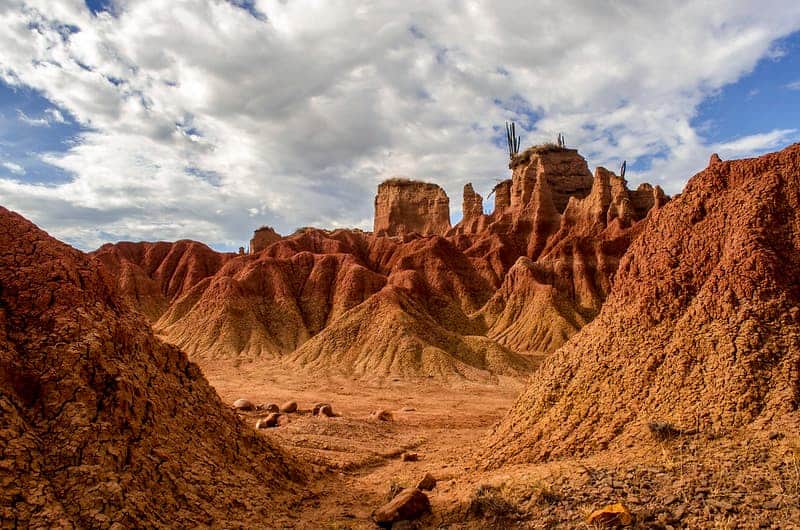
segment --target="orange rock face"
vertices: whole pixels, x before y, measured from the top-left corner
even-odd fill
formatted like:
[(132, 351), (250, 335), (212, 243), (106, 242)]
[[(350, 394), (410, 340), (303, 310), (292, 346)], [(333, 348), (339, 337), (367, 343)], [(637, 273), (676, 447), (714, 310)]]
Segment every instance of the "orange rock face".
[(250, 241), (250, 253), (253, 254), (259, 252), (281, 239), (281, 236), (272, 228), (268, 226), (263, 226), (254, 231), (253, 237)]
[[(485, 378), (498, 374), (519, 375), (533, 368), (524, 353), (552, 353), (597, 314), (608, 293), (621, 256), (640, 231), (647, 213), (667, 200), (657, 187), (630, 191), (623, 180), (600, 168), (593, 179), (576, 150), (532, 151), (515, 168), (511, 179), (495, 187), (495, 212), (483, 214), (482, 199), (468, 184), (464, 191), (464, 219), (450, 229), (446, 194), (437, 186), (408, 181), (391, 181), (380, 185), (376, 202), (376, 233), (347, 230), (304, 229), (272, 243), (257, 254), (246, 256), (221, 255), (218, 261), (202, 259), (218, 268), (196, 266), (191, 281), (174, 290), (170, 274), (149, 272), (159, 268), (141, 261), (146, 253), (127, 252), (138, 282), (117, 283), (124, 296), (149, 314), (158, 332), (202, 363), (221, 357), (246, 361), (282, 362), (320, 373), (335, 371), (362, 377), (392, 375)], [(124, 266), (105, 256), (121, 254), (104, 247), (97, 257), (119, 269)], [(154, 296), (129, 293), (138, 284), (139, 292)], [(199, 247), (192, 252), (204, 257)]]
[[(740, 427), (797, 430), (800, 380), (800, 239), (800, 143), (781, 152), (754, 159), (729, 162), (713, 159), (710, 167), (692, 178), (682, 194), (651, 214), (619, 264), (611, 293), (599, 315), (536, 372), (528, 389), (494, 433), (486, 455), (492, 465), (582, 454), (643, 439), (649, 421), (664, 422), (678, 430), (724, 433)], [(627, 217), (617, 213), (609, 227)]]
[(377, 235), (400, 236), (413, 233), (425, 235), (443, 235), (450, 227), (449, 200), (443, 189), (434, 184), (404, 179), (396, 178), (385, 181), (379, 186), (375, 201), (374, 231)]
[[(183, 352), (156, 339), (146, 321), (112, 293), (97, 271), (99, 262), (53, 239), (21, 217), (0, 207), (0, 423), (0, 445), (4, 461), (0, 469), (0, 520), (5, 525), (28, 528), (92, 528), (109, 527), (246, 525), (253, 511), (275, 506), (274, 496), (304, 476), (281, 451), (240, 422), (223, 405), (196, 365), (189, 362)], [(119, 255), (139, 258), (141, 265), (161, 263), (182, 244), (118, 246)], [(159, 275), (159, 266), (150, 271), (178, 294), (186, 281), (195, 281), (201, 275), (175, 258), (169, 274)], [(178, 270), (186, 272), (182, 280), (175, 275)]]

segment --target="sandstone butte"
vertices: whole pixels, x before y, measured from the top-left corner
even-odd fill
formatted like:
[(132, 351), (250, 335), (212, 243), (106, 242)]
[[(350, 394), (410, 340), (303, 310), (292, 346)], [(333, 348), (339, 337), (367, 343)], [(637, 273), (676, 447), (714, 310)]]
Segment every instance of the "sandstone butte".
[(745, 428), (747, 432), (771, 431), (799, 432), (800, 424), (800, 220), (800, 143), (781, 151), (754, 159), (724, 162), (714, 155), (708, 168), (692, 178), (681, 195), (650, 215), (649, 223), (620, 260), (612, 290), (599, 315), (550, 358), (532, 378), (525, 392), (492, 435), (484, 455), (488, 466), (589, 454), (605, 448), (631, 446), (646, 437), (647, 424), (655, 420), (671, 425), (676, 431), (722, 434)]
[[(185, 353), (156, 339), (145, 319), (109, 290), (99, 274), (96, 261), (49, 236), (21, 217), (0, 206), (0, 430), (0, 522), (20, 528), (107, 528), (113, 523), (129, 528), (178, 526), (185, 527), (242, 525), (255, 515), (268, 520), (280, 497), (300, 490), (306, 472), (269, 440), (259, 436), (227, 410), (195, 364), (188, 361)], [(172, 286), (164, 285), (164, 298), (183, 282), (191, 282), (198, 270), (187, 266)], [(206, 255), (210, 268), (220, 257), (212, 253)], [(160, 306), (146, 305), (155, 312)]]
[(658, 187), (644, 185), (630, 191), (623, 179), (600, 167), (592, 174), (576, 150), (537, 146), (520, 154), (511, 164), (512, 178), (495, 187), (495, 211), (485, 215), (482, 198), (468, 183), (464, 191), (464, 220), (451, 228), (447, 195), (437, 185), (395, 178), (380, 185), (375, 201), (375, 231), (304, 229), (282, 238), (269, 229), (256, 230), (249, 255), (220, 254), (199, 243), (121, 243), (102, 247), (93, 254), (103, 263), (108, 284), (149, 318), (159, 335), (182, 349), (201, 364), (219, 359), (284, 364), (313, 372), (338, 372), (359, 377), (401, 375), (482, 380), (500, 375), (523, 375), (534, 367), (534, 358), (552, 352), (597, 315), (608, 293), (620, 258), (645, 225), (649, 216), (669, 200)]

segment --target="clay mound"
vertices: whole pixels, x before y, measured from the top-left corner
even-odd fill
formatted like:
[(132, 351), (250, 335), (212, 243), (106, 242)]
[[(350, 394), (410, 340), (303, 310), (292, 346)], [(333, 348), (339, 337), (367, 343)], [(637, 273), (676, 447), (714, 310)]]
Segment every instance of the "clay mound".
[(522, 376), (531, 370), (532, 364), (527, 357), (513, 353), (485, 337), (477, 336), (466, 336), (446, 330), (427, 314), (424, 308), (412, 299), (402, 289), (388, 286), (362, 304), (349, 311), (329, 327), (301, 346), (286, 362), (325, 376), (335, 373), (365, 378), (379, 378), (388, 376), (431, 377), (442, 379), (458, 376), (471, 380), (490, 380), (499, 375)]
[(85, 255), (53, 239), (20, 216), (0, 207), (0, 384), (0, 444), (3, 462), (0, 468), (0, 517), (1, 526), (65, 528), (235, 526), (249, 523), (250, 516), (272, 518), (279, 492), (289, 493), (303, 474), (280, 450), (239, 421), (223, 404), (197, 368), (181, 351), (154, 338), (142, 316), (129, 310), (107, 287), (96, 270), (97, 263)]
[(255, 257), (243, 257), (229, 263), (216, 275), (196, 285), (194, 289), (170, 306), (169, 310), (153, 326), (171, 342), (179, 346), (196, 359), (206, 361), (222, 358), (245, 360), (280, 357), (293, 351), (345, 312), (362, 302), (385, 285), (386, 278), (367, 269), (352, 254), (315, 254), (305, 251), (297, 253), (288, 258), (269, 257), (268, 250)]
[(555, 354), (536, 372), (527, 390), (490, 439), (487, 460), (492, 465), (587, 453), (617, 443), (636, 443), (649, 438), (645, 426), (652, 421), (665, 422), (680, 430), (696, 430), (720, 434), (746, 425), (769, 428), (786, 421), (797, 428), (800, 399), (800, 183), (800, 143), (781, 152), (754, 159), (722, 163), (713, 157), (711, 166), (691, 179), (684, 193), (655, 213), (620, 264), (612, 292), (598, 317)]
[(204, 244), (187, 240), (182, 240), (173, 243), (161, 242), (151, 243), (147, 242), (106, 244), (91, 254), (103, 264), (101, 271), (108, 284), (114, 288), (119, 295), (151, 320), (159, 318), (173, 299), (180, 297), (202, 280), (215, 274), (225, 262), (233, 258), (234, 254), (217, 253)]

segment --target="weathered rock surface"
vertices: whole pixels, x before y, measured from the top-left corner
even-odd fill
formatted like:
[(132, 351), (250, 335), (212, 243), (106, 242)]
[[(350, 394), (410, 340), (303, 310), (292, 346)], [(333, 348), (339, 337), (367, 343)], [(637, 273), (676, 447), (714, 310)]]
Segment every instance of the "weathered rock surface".
[(375, 510), (372, 515), (373, 521), (379, 526), (386, 528), (399, 521), (414, 520), (430, 511), (430, 502), (426, 494), (415, 488), (408, 488), (402, 491), (389, 502), (383, 506)]
[(253, 237), (250, 241), (250, 246), (249, 248), (250, 254), (255, 254), (263, 250), (272, 244), (280, 240), (282, 236), (275, 231), (272, 227), (266, 226), (262, 226), (254, 231)]
[(800, 238), (800, 143), (781, 151), (755, 159), (727, 162), (717, 161), (691, 179), (683, 193), (652, 214), (619, 265), (612, 290), (598, 317), (549, 359), (533, 377), (528, 390), (493, 434), (486, 457), (492, 465), (587, 453), (617, 444), (648, 441), (647, 424), (656, 418), (680, 429), (721, 434), (743, 426), (766, 429), (785, 423), (797, 429), (800, 392)]
[(442, 188), (434, 184), (399, 178), (393, 178), (380, 184), (375, 200), (374, 232), (378, 235), (399, 236), (414, 233), (425, 235), (443, 235), (450, 227), (449, 199)]
[[(274, 496), (294, 490), (293, 482), (302, 478), (301, 469), (272, 444), (247, 427), (226, 408), (198, 369), (181, 351), (156, 339), (143, 317), (114, 295), (97, 272), (98, 263), (84, 254), (53, 239), (20, 216), (0, 207), (0, 415), (0, 526), (18, 527), (77, 528), (245, 525), (253, 513), (270, 520), (272, 510), (279, 508)], [(170, 255), (176, 246), (166, 245), (164, 255)]]

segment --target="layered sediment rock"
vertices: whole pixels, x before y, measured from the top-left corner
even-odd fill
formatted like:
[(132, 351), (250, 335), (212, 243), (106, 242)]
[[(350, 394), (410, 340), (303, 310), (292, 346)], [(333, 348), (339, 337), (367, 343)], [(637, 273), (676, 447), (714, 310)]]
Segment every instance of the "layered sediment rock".
[(449, 199), (443, 189), (434, 184), (399, 178), (394, 178), (384, 182), (379, 186), (375, 201), (374, 231), (376, 235), (400, 236), (413, 233), (425, 235), (444, 235), (450, 227)]
[[(599, 315), (541, 367), (511, 412), (494, 432), (486, 454), (491, 465), (584, 454), (616, 444), (626, 445), (648, 439), (647, 424), (655, 419), (678, 430), (714, 433), (715, 437), (737, 428), (798, 430), (800, 376), (800, 239), (800, 143), (782, 151), (754, 159), (726, 162), (714, 159), (708, 168), (691, 179), (683, 193), (650, 216), (618, 266), (612, 290)], [(618, 216), (607, 227), (620, 224)]]
[(251, 255), (259, 252), (281, 239), (281, 235), (276, 232), (272, 227), (266, 226), (262, 226), (254, 231), (253, 237), (250, 241), (250, 245), (249, 249)]

